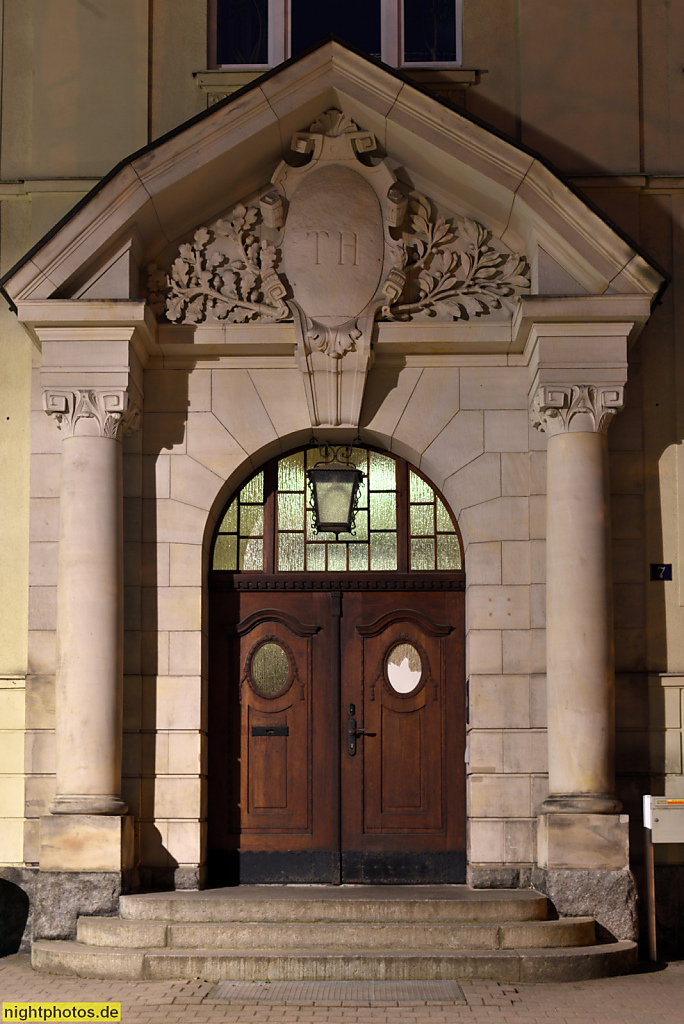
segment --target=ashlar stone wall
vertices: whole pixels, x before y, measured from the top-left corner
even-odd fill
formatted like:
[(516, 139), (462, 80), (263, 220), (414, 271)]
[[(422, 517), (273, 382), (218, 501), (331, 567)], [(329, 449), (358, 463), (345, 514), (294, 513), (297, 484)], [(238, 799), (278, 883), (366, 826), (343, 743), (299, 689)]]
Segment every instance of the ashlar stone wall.
[[(268, 368), (266, 357), (222, 358), (217, 368), (146, 370), (143, 427), (124, 438), (125, 671), (123, 795), (138, 823), (140, 865), (181, 885), (200, 884), (206, 826), (207, 554), (216, 520), (231, 492), (268, 457), (309, 441), (311, 431), (301, 373), (291, 364)], [(545, 437), (530, 426), (527, 404), (528, 369), (511, 356), (380, 358), (368, 376), (361, 440), (402, 455), (428, 475), (449, 501), (464, 535), (467, 581), (467, 674), (469, 682), (469, 858), (473, 881), (518, 884), (535, 858), (535, 816), (547, 790), (544, 696), (544, 519)], [(27, 684), (28, 725), (25, 860), (38, 862), (38, 823), (54, 795), (54, 686), (60, 433), (43, 409), (38, 385), (34, 395), (32, 502), (31, 672)]]

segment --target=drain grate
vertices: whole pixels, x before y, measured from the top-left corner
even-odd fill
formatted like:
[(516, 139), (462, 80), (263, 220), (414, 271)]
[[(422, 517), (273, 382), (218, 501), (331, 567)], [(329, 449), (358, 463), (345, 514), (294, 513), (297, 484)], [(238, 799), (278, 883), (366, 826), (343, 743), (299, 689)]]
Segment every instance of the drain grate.
[(206, 997), (205, 1002), (281, 1002), (298, 1004), (315, 1003), (398, 1003), (416, 1004), (429, 1002), (450, 1003), (465, 1003), (465, 999), (457, 982), (453, 981), (223, 981), (216, 984)]

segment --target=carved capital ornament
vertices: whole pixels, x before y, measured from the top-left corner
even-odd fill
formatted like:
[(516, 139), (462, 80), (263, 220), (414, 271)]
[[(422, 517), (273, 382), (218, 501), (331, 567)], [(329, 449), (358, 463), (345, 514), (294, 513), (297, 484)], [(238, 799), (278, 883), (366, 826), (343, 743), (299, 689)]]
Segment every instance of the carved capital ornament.
[(532, 426), (551, 436), (569, 432), (591, 432), (606, 433), (613, 418), (624, 407), (624, 384), (542, 384), (537, 389), (532, 400), (530, 414)]
[[(132, 432), (138, 428), (140, 421), (140, 407), (130, 400), (129, 392), (124, 388), (91, 387), (87, 388), (45, 388), (43, 395), (44, 410), (47, 414), (54, 416), (64, 437), (72, 437), (79, 433), (86, 433), (97, 436), (119, 440), (124, 434)], [(79, 430), (79, 426), (84, 420), (88, 421), (86, 430)]]

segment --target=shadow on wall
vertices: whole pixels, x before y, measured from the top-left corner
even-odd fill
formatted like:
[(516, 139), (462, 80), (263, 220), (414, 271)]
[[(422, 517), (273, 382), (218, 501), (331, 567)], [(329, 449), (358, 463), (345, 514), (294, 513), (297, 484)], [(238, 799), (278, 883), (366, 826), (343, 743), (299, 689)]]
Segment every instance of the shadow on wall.
[[(170, 677), (168, 633), (160, 632), (157, 583), (164, 573), (158, 563), (157, 502), (170, 497), (170, 451), (185, 442), (189, 404), (189, 377), (194, 365), (186, 370), (156, 371), (145, 375), (145, 410), (139, 432), (124, 438), (124, 548), (128, 574), (124, 594), (124, 737), (123, 792), (136, 825), (135, 861), (139, 885), (144, 890), (165, 890), (188, 887), (187, 880), (178, 878), (179, 864), (167, 847), (165, 812), (159, 813), (159, 774), (166, 774), (166, 768), (159, 772), (159, 745), (171, 724), (161, 719), (157, 696), (159, 678)], [(157, 823), (158, 818), (165, 822), (160, 829)]]
[(30, 902), (27, 893), (18, 885), (4, 878), (0, 878), (0, 956), (5, 956), (18, 952), (21, 947), (29, 915)]

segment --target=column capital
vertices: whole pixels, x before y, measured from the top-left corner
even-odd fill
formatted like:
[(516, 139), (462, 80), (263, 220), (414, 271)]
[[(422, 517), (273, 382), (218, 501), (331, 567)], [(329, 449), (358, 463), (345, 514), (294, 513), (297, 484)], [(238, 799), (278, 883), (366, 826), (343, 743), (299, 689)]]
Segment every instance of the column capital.
[[(137, 429), (140, 422), (140, 407), (136, 399), (132, 398), (128, 389), (119, 387), (96, 387), (74, 388), (47, 387), (43, 393), (43, 403), (46, 414), (54, 416), (64, 437), (70, 437), (83, 433), (120, 440), (123, 435)], [(83, 420), (89, 421), (84, 425)]]
[(624, 406), (624, 383), (593, 384), (546, 383), (538, 385), (531, 398), (530, 416), (532, 425), (550, 436), (570, 432), (585, 432), (606, 433), (613, 418)]

